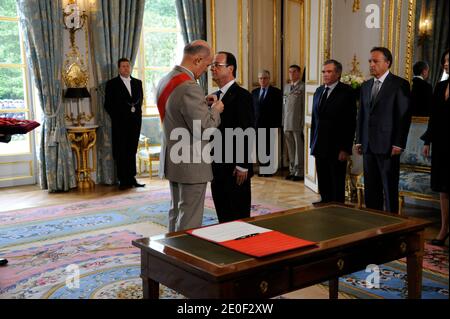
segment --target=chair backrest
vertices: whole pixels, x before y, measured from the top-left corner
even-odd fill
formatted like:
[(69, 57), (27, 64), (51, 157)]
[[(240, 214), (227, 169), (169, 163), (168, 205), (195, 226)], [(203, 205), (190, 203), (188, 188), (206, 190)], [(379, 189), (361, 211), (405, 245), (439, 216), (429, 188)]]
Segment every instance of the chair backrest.
[(154, 117), (144, 116), (142, 119), (141, 134), (150, 139), (149, 143), (152, 144), (161, 144), (161, 133), (162, 131), (161, 124), (159, 116)]
[(419, 138), (424, 134), (427, 129), (428, 125), (428, 117), (413, 117), (408, 136), (407, 144), (405, 149), (401, 156), (400, 160), (401, 164), (410, 166), (427, 167), (431, 167), (431, 159), (426, 157), (422, 153), (424, 142)]

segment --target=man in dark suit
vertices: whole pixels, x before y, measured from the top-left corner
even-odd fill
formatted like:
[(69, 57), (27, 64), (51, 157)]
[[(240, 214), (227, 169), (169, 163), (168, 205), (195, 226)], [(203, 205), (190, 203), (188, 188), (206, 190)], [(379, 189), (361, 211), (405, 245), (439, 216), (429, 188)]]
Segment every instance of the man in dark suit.
[(411, 100), (411, 110), (412, 116), (420, 116), (425, 117), (430, 116), (431, 108), (430, 104), (432, 100), (433, 94), (433, 90), (432, 85), (427, 82), (429, 75), (429, 66), (426, 62), (420, 61), (414, 64), (413, 69), (414, 76), (412, 81)]
[(410, 106), (410, 87), (409, 82), (389, 72), (392, 62), (392, 53), (385, 47), (376, 47), (371, 50), (370, 65), (370, 71), (374, 78), (363, 83), (360, 96), (360, 108), (358, 118), (357, 140), (356, 147), (358, 153), (363, 154), (365, 197), (366, 207), (383, 211), (383, 206), (387, 212), (398, 213), (398, 191), (400, 164), (400, 155), (405, 147), (411, 121)]
[(142, 112), (141, 108), (143, 100), (143, 95), (142, 82), (130, 76), (131, 74), (131, 66), (128, 59), (122, 58), (118, 60), (119, 75), (107, 82), (105, 92), (105, 102), (104, 107), (110, 116), (112, 124), (112, 140), (113, 154), (117, 168), (117, 174), (120, 184), (119, 189), (127, 189), (133, 187), (144, 187), (144, 184), (140, 184), (135, 180), (136, 170), (136, 155), (141, 127), (142, 117)]
[[(270, 85), (270, 72), (266, 70), (259, 71), (258, 78), (260, 86), (252, 91), (254, 114), (255, 112), (255, 126), (257, 130), (261, 128), (265, 129), (265, 149), (266, 155), (269, 155), (270, 147), (270, 128), (280, 128), (282, 120), (282, 101), (283, 96), (281, 90)], [(264, 174), (260, 172), (259, 176), (266, 177), (273, 175), (274, 174)], [(259, 162), (260, 167), (269, 165), (267, 163), (263, 163)], [(258, 153), (259, 155), (261, 145), (257, 144)], [(278, 139), (278, 135), (271, 138), (275, 141)]]
[(336, 202), (345, 203), (345, 181), (347, 161), (352, 152), (352, 147), (354, 138), (356, 123), (356, 100), (355, 93), (351, 87), (339, 81), (342, 73), (342, 64), (335, 60), (329, 60), (324, 63), (322, 71), (324, 84), (317, 89), (314, 95), (310, 144), (311, 149), (311, 153), (315, 158), (318, 181), (318, 186), (321, 199), (319, 203)]
[[(212, 163), (213, 175), (213, 180), (211, 184), (212, 194), (218, 218), (220, 223), (245, 218), (250, 216), (251, 201), (251, 185), (250, 180), (253, 175), (253, 170), (251, 160), (247, 155), (248, 149), (252, 147), (251, 140), (244, 144), (244, 149), (238, 149), (238, 143), (232, 139), (226, 138), (225, 129), (240, 129), (245, 130), (254, 127), (254, 123), (252, 103), (252, 96), (248, 91), (240, 87), (236, 82), (237, 61), (234, 55), (228, 52), (218, 52), (215, 57), (211, 66), (211, 71), (212, 77), (219, 87), (219, 89), (216, 93), (218, 97), (224, 104), (224, 110), (221, 114), (221, 122), (219, 129), (222, 134), (222, 152), (223, 158), (222, 163), (215, 161)], [(226, 161), (227, 150), (226, 143), (232, 143), (233, 156), (232, 161)]]

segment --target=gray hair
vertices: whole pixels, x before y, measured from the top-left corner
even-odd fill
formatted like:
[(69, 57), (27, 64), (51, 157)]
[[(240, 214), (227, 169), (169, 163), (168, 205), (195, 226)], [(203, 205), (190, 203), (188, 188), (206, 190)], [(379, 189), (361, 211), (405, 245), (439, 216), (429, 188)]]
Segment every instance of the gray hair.
[(334, 65), (336, 70), (338, 74), (342, 74), (343, 68), (342, 64), (336, 60), (332, 59), (328, 59), (330, 60), (325, 61), (323, 65), (325, 66), (326, 65), (332, 64)]
[(259, 76), (260, 75), (265, 75), (270, 78), (270, 72), (268, 70), (262, 69), (264, 70), (260, 70), (258, 73), (258, 78)]

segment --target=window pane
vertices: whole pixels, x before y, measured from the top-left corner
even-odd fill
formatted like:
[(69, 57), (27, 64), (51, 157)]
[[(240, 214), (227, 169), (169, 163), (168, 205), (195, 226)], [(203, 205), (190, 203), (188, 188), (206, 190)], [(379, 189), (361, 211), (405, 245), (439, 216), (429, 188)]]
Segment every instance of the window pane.
[(17, 0), (1, 0), (0, 3), (0, 16), (12, 17), (16, 17), (17, 16), (16, 1)]
[(165, 66), (169, 67), (176, 64), (177, 46), (177, 33), (161, 33), (146, 33), (144, 37), (145, 55), (145, 63), (146, 67), (157, 66)]
[[(15, 111), (7, 112), (3, 112), (3, 110), (0, 114), (0, 118), (13, 118), (18, 120), (22, 120), (27, 119), (27, 113), (23, 112), (13, 112)], [(0, 100), (0, 103), (4, 102)]]
[[(16, 134), (12, 135), (10, 143), (0, 143), (0, 156), (3, 155), (20, 154), (29, 153), (30, 149), (29, 134)], [(8, 113), (0, 113), (0, 117), (6, 117), (18, 119), (27, 119), (27, 113), (23, 112), (12, 112)], [(3, 101), (0, 99), (0, 107)]]
[(12, 135), (11, 140), (9, 143), (0, 143), (0, 156), (31, 153), (29, 152), (31, 151), (30, 144), (30, 140), (29, 142), (30, 135), (28, 134), (15, 134), (17, 135)]
[(177, 16), (175, 2), (174, 0), (146, 0), (144, 12), (144, 27), (170, 28), (176, 28), (176, 20)]
[(17, 22), (9, 21), (0, 21), (0, 63), (5, 63), (18, 64), (22, 63), (22, 57), (20, 47), (19, 28)]
[[(22, 104), (21, 108), (25, 108), (24, 103), (24, 82), (23, 73), (21, 68), (0, 68), (0, 83), (8, 83), (8, 85), (0, 85), (0, 101), (7, 100), (10, 106), (12, 102), (10, 100), (20, 100)], [(15, 101), (14, 104), (16, 105), (20, 105), (19, 101)]]
[(167, 71), (145, 70), (145, 86), (146, 102), (147, 106), (155, 106), (156, 104), (156, 90), (159, 80), (165, 75), (170, 71), (168, 71)]
[(156, 106), (149, 106), (144, 109), (144, 114), (147, 115), (159, 116), (159, 112)]

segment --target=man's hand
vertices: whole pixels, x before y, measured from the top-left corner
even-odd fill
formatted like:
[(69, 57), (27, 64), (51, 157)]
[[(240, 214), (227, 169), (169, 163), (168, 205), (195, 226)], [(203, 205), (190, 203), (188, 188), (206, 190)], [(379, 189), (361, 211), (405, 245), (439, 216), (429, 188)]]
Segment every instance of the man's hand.
[(211, 95), (207, 95), (205, 98), (207, 102), (208, 106), (211, 106), (218, 100), (217, 95), (213, 94), (209, 94)]
[(364, 154), (363, 153), (362, 146), (361, 144), (358, 144), (354, 145), (354, 150), (360, 155)]
[(338, 156), (338, 160), (342, 162), (347, 161), (349, 157), (349, 154), (348, 153), (344, 151), (340, 151), (340, 152)]
[(401, 155), (402, 151), (402, 149), (398, 147), (394, 146), (392, 148), (391, 156), (396, 156)]
[(219, 112), (220, 113), (222, 113), (224, 110), (224, 105), (221, 100), (219, 100), (217, 101), (213, 104), (211, 108), (213, 108)]
[(430, 145), (424, 145), (423, 149), (422, 150), (422, 154), (426, 157), (430, 157)]
[(235, 168), (233, 172), (233, 176), (237, 177), (236, 178), (236, 182), (239, 186), (243, 184), (246, 180), (248, 176), (248, 171), (242, 172), (244, 171), (241, 171), (236, 168)]

